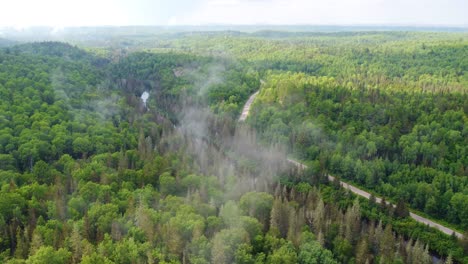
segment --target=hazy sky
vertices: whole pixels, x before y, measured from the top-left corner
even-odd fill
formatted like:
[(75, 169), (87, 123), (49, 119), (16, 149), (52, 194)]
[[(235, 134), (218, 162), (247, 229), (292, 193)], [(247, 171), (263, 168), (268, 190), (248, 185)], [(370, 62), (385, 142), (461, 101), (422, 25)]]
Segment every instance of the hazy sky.
[(366, 24), (454, 25), (468, 25), (468, 0), (2, 0), (0, 7), (0, 26), (9, 26), (20, 27), (44, 25), (57, 27), (74, 26), (115, 25), (189, 25), (212, 24), (317, 24), (321, 25)]

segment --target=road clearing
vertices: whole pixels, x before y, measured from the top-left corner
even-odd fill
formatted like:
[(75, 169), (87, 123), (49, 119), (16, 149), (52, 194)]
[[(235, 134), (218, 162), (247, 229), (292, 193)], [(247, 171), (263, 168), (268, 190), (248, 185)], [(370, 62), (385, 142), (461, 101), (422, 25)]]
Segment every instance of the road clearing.
[[(437, 229), (442, 232), (448, 235), (454, 234), (459, 238), (463, 238), (462, 234), (454, 230), (437, 223), (431, 220), (411, 212), (410, 213), (410, 217), (416, 221), (420, 223), (424, 224)], [(344, 188), (349, 190), (353, 193), (367, 199), (371, 198), (371, 194), (365, 191), (347, 183), (340, 180), (340, 185)], [(295, 160), (287, 158), (287, 161), (300, 169), (306, 169), (307, 167), (306, 165)], [(329, 181), (331, 182), (335, 180), (335, 176), (327, 175)], [(378, 197), (375, 197), (377, 203), (382, 203), (382, 199)], [(394, 207), (396, 207), (395, 205), (388, 202), (385, 203), (390, 204)]]
[[(454, 230), (437, 223), (431, 220), (411, 212), (410, 213), (410, 217), (416, 221), (420, 223), (424, 224), (437, 229), (442, 232), (448, 235), (456, 234), (454, 235), (459, 238), (463, 238), (462, 234)], [(371, 194), (365, 191), (347, 183), (340, 180), (340, 185), (344, 188), (349, 190), (353, 193), (367, 199), (371, 198)], [(250, 109), (255, 99), (259, 92), (259, 90), (253, 94), (249, 98), (244, 107), (241, 115), (238, 122), (244, 122), (250, 113)], [(306, 169), (307, 167), (306, 165), (295, 160), (287, 158), (287, 161), (301, 169)], [(331, 182), (335, 180), (335, 176), (327, 175), (329, 181)], [(382, 199), (376, 196), (376, 202), (381, 204)], [(392, 206), (396, 206), (392, 204)]]

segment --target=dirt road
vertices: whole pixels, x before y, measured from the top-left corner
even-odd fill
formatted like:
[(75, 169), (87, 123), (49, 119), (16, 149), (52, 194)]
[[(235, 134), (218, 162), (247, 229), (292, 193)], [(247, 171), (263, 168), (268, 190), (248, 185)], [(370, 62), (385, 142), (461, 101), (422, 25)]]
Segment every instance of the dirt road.
[(241, 122), (245, 121), (249, 114), (249, 113), (251, 106), (259, 92), (257, 91), (256, 93), (252, 94), (246, 103), (242, 111), (242, 113), (239, 119), (239, 122)]

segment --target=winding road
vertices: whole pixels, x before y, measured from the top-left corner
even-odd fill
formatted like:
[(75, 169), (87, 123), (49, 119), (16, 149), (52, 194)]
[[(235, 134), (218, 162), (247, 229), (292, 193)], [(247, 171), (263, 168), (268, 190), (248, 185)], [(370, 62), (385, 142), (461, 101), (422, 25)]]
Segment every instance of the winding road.
[[(461, 233), (439, 224), (432, 221), (431, 220), (416, 214), (410, 212), (410, 217), (417, 221), (421, 223), (437, 229), (448, 235), (452, 235), (454, 232), (457, 237), (462, 238), (463, 236)], [(368, 199), (370, 198), (371, 194), (365, 191), (347, 183), (340, 180), (340, 185), (344, 188), (349, 190), (353, 193)], [(306, 169), (307, 166), (297, 161), (290, 159), (286, 160), (301, 169)], [(328, 175), (328, 181), (335, 181), (335, 176)], [(382, 199), (376, 196), (376, 203), (382, 203)], [(395, 206), (393, 203), (392, 205), (394, 208)]]
[[(462, 234), (454, 230), (437, 223), (431, 220), (416, 214), (410, 212), (410, 217), (416, 221), (420, 223), (424, 224), (437, 229), (442, 232), (448, 235), (455, 234), (458, 238), (462, 238), (463, 236)], [(244, 122), (249, 115), (250, 109), (255, 99), (259, 92), (258, 90), (256, 93), (252, 94), (246, 103), (244, 107), (241, 115), (238, 122)], [(365, 191), (347, 183), (340, 180), (340, 185), (344, 188), (349, 190), (353, 193), (368, 199), (370, 198), (371, 194)], [(291, 159), (287, 159), (288, 162), (296, 166), (301, 169), (306, 169), (307, 167), (306, 165), (295, 160)], [(328, 175), (328, 181), (335, 181), (335, 176)], [(382, 199), (376, 196), (376, 202), (381, 204)], [(392, 204), (392, 206), (396, 206)]]

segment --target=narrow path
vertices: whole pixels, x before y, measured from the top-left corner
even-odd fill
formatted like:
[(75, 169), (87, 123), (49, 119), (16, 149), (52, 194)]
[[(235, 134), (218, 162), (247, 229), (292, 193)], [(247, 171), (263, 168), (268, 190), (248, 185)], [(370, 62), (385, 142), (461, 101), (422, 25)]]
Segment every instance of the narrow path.
[(242, 113), (239, 119), (239, 122), (241, 122), (245, 121), (249, 114), (251, 106), (259, 92), (260, 91), (258, 91), (253, 94), (252, 94), (246, 103), (242, 111)]
[[(435, 228), (448, 235), (452, 235), (454, 233), (458, 238), (462, 238), (463, 236), (462, 234), (456, 231), (444, 226), (434, 222), (431, 220), (416, 214), (410, 212), (410, 217), (418, 222), (429, 226)], [(347, 183), (340, 180), (340, 185), (344, 188), (349, 190), (353, 193), (368, 199), (370, 198), (371, 194), (365, 191)], [(297, 161), (290, 159), (286, 160), (301, 169), (306, 169), (307, 166)], [(335, 176), (328, 175), (328, 181), (335, 181)], [(376, 196), (376, 202), (381, 204), (382, 199)], [(393, 203), (392, 205), (394, 208), (395, 206)]]
[[(410, 212), (410, 217), (418, 222), (429, 226), (435, 228), (448, 235), (455, 234), (458, 238), (462, 238), (463, 236), (462, 234), (456, 231), (444, 226), (434, 222), (431, 220), (416, 214)], [(249, 114), (251, 106), (259, 92), (259, 91), (250, 96), (244, 107), (241, 115), (239, 119), (239, 123), (245, 121)], [(340, 185), (344, 188), (349, 190), (354, 193), (367, 199), (370, 199), (371, 194), (354, 186), (344, 182), (340, 180)], [(306, 165), (292, 159), (287, 159), (287, 161), (302, 169), (308, 168)], [(335, 176), (328, 175), (328, 181), (335, 181)], [(376, 196), (376, 202), (381, 204), (382, 199)]]

